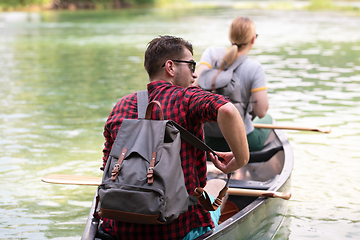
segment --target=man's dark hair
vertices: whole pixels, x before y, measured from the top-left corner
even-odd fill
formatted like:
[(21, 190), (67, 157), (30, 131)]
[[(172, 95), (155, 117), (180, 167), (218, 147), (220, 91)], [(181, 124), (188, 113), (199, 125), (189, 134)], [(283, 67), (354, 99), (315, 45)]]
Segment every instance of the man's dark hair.
[(168, 60), (175, 59), (180, 61), (183, 56), (183, 50), (185, 46), (193, 55), (193, 49), (192, 44), (185, 40), (181, 38), (172, 36), (159, 36), (151, 41), (148, 45), (145, 55), (144, 66), (150, 78), (155, 77), (161, 69), (164, 63)]

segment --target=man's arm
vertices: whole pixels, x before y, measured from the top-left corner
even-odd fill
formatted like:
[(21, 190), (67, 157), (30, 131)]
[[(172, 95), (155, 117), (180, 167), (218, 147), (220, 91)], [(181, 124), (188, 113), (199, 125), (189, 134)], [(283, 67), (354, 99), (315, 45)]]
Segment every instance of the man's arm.
[(104, 133), (103, 133), (105, 140), (103, 152), (103, 164), (101, 168), (99, 169), (104, 170), (106, 163), (109, 157), (110, 152), (113, 144), (113, 140), (112, 140), (110, 132), (105, 126), (104, 129)]
[(218, 109), (217, 121), (221, 131), (230, 148), (232, 152), (234, 157), (229, 161), (225, 164), (214, 163), (216, 167), (217, 167), (225, 173), (229, 173), (238, 169), (242, 167), (248, 163), (249, 157), (249, 151), (247, 139), (243, 121), (238, 111), (235, 106), (231, 103), (227, 103)]

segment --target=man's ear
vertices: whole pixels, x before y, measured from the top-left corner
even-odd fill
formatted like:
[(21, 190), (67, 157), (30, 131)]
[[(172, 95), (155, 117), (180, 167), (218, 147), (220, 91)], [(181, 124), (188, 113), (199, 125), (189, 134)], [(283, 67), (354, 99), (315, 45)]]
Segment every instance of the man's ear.
[(174, 74), (174, 66), (175, 66), (173, 62), (170, 60), (168, 60), (165, 64), (165, 69), (167, 73), (171, 76), (174, 76), (175, 72)]

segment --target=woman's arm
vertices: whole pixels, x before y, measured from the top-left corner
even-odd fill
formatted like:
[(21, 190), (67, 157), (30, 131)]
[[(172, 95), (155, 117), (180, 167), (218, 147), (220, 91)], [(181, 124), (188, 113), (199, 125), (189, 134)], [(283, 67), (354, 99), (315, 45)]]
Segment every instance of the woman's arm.
[(258, 91), (251, 93), (251, 99), (253, 103), (252, 104), (253, 109), (253, 113), (260, 118), (266, 117), (265, 116), (269, 107), (268, 97), (267, 95), (267, 91), (266, 89), (264, 90)]
[(208, 65), (200, 63), (200, 64), (197, 69), (196, 74), (198, 77), (197, 79), (196, 77), (194, 84), (193, 82), (193, 86), (199, 86), (198, 83), (198, 79), (200, 76), (200, 75), (204, 70), (209, 69), (211, 68), (208, 66)]

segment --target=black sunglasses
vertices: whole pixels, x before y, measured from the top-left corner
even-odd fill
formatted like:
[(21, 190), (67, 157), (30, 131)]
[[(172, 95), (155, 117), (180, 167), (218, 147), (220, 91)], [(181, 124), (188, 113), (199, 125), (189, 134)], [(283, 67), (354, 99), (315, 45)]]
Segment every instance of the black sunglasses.
[[(194, 61), (176, 60), (172, 60), (170, 61), (181, 63), (188, 63), (189, 65), (189, 67), (193, 74), (195, 72), (196, 64), (196, 62)], [(165, 66), (165, 62), (162, 66), (163, 67)]]

